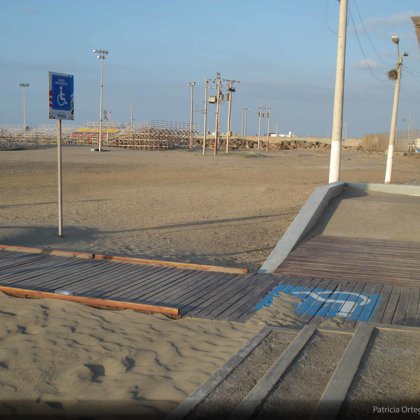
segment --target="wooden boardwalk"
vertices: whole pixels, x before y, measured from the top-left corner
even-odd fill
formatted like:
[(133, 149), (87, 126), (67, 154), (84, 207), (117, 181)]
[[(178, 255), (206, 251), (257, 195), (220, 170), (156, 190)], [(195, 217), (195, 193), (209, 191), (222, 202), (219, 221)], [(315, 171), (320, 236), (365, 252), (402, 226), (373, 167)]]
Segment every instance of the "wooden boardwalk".
[(297, 305), (296, 311), (307, 323), (315, 317), (335, 318), (351, 327), (359, 321), (399, 325), (420, 326), (420, 244), (409, 242), (376, 240), (360, 238), (349, 238), (326, 236), (315, 236), (297, 247), (273, 273), (281, 276), (279, 283), (257, 306), (257, 310), (270, 305), (273, 297), (283, 293), (302, 299), (302, 303)]
[[(64, 257), (39, 253), (12, 252), (0, 250), (0, 290), (14, 295), (48, 297), (71, 300), (103, 307), (126, 308), (151, 312), (158, 312), (176, 316), (190, 316), (233, 321), (240, 318), (246, 320), (254, 313), (256, 304), (277, 285), (278, 277), (271, 275), (245, 274), (234, 274), (142, 264), (131, 264), (124, 262)], [(62, 290), (71, 292), (70, 296), (62, 294)]]

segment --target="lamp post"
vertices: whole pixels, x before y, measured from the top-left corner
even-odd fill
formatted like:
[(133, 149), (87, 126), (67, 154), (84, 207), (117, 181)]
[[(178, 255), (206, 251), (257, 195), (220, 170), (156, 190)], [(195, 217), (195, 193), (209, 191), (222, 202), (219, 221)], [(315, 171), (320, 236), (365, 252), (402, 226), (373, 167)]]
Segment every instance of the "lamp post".
[(203, 133), (203, 155), (205, 155), (206, 148), (207, 132), (207, 112), (208, 92), (208, 85), (209, 81), (210, 80), (206, 79), (204, 85), (205, 86), (204, 93), (204, 114)]
[(393, 107), (391, 121), (387, 160), (385, 178), (384, 183), (390, 183), (391, 181), (394, 147), (396, 134), (399, 97), (401, 74), (402, 67), (403, 63), (403, 57), (409, 55), (406, 53), (400, 55), (399, 44), (399, 36), (392, 36), (391, 41), (397, 45), (397, 61), (396, 68), (388, 72), (388, 76), (390, 79), (395, 80), (394, 94)]
[(19, 83), (19, 86), (23, 88), (22, 90), (23, 94), (23, 121), (24, 137), (25, 135), (27, 130), (26, 119), (26, 88), (30, 86), (30, 84), (25, 82), (26, 83)]
[(103, 114), (102, 110), (103, 104), (103, 61), (106, 57), (107, 54), (109, 54), (109, 50), (95, 49), (94, 48), (93, 53), (97, 54), (97, 59), (99, 59), (100, 63), (100, 99), (99, 122), (99, 132), (98, 151), (101, 152), (102, 150), (102, 130)]
[(190, 104), (190, 127), (189, 144), (189, 148), (192, 148), (193, 144), (193, 139), (194, 133), (193, 135), (194, 127), (193, 129), (194, 115), (193, 103), (194, 97), (194, 87), (196, 84), (196, 82), (192, 81), (187, 84), (191, 89)]

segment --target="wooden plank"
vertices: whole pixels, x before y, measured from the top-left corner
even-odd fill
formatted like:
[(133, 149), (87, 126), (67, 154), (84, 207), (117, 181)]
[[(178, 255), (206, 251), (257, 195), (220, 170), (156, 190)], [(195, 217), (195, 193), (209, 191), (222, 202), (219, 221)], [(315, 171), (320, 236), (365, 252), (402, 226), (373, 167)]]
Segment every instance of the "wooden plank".
[(406, 317), (404, 321), (403, 322), (404, 325), (415, 325), (417, 313), (417, 310), (419, 306), (420, 294), (420, 289), (417, 287), (415, 287), (410, 289), (410, 295), (407, 310)]
[(51, 255), (67, 257), (74, 257), (86, 259), (93, 259), (93, 253), (85, 252), (70, 251), (58, 250), (46, 249), (31, 247), (20, 246), (2, 245), (0, 243), (0, 249), (6, 251), (30, 253), (44, 254)]
[(159, 260), (146, 259), (129, 257), (115, 256), (96, 254), (94, 254), (94, 258), (98, 259), (116, 261), (124, 262), (134, 264), (157, 265), (183, 269), (199, 270), (202, 271), (221, 272), (235, 274), (247, 274), (249, 269), (243, 268), (228, 267), (188, 263)]
[(380, 322), (387, 307), (393, 288), (393, 286), (389, 285), (384, 285), (383, 289), (382, 289), (380, 298), (375, 310), (375, 312), (371, 320), (372, 323), (380, 323)]
[(88, 297), (67, 295), (45, 292), (2, 286), (0, 286), (0, 291), (13, 296), (37, 298), (49, 298), (76, 302), (100, 308), (113, 309), (130, 309), (143, 312), (158, 313), (179, 318), (179, 312), (178, 308), (144, 304), (127, 302), (121, 302), (112, 300), (98, 299)]
[(397, 286), (393, 286), (393, 291), (392, 289), (391, 295), (386, 308), (384, 312), (383, 316), (380, 323), (391, 324), (392, 320), (394, 316), (398, 302), (400, 297), (401, 287)]
[(315, 333), (317, 326), (315, 325), (306, 325), (277, 359), (271, 367), (254, 387), (236, 408), (232, 413), (230, 418), (243, 420), (252, 418), (268, 395), (273, 388), (278, 382), (298, 356), (305, 346)]
[(327, 418), (336, 418), (349, 390), (364, 354), (367, 348), (374, 329), (374, 325), (361, 323), (358, 326), (345, 351), (332, 376), (319, 402), (312, 419), (315, 420), (323, 420)]
[(236, 353), (203, 384), (195, 391), (183, 400), (165, 419), (166, 420), (176, 420), (185, 419), (192, 413), (196, 406), (212, 393), (251, 353), (271, 332), (270, 327), (263, 327), (257, 334)]
[(397, 305), (394, 316), (391, 323), (394, 324), (402, 324), (405, 319), (408, 307), (408, 304), (410, 296), (410, 288), (408, 287), (402, 287), (401, 290), (400, 298)]

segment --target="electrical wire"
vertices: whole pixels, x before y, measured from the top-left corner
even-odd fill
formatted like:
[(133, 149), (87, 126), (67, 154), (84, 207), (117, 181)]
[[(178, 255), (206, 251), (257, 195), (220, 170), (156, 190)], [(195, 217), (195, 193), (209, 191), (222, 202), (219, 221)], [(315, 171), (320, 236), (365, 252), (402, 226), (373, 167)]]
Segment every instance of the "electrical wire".
[(368, 40), (373, 50), (380, 61), (384, 64), (388, 66), (392, 66), (392, 64), (390, 64), (384, 61), (380, 54), (379, 54), (370, 37), (366, 27), (360, 13), (360, 11), (356, 0), (353, 0), (354, 5), (360, 20), (362, 26)]
[(412, 73), (411, 69), (409, 69), (405, 64), (404, 69), (407, 73), (411, 75), (411, 76), (416, 82), (420, 84), (420, 79), (419, 79)]
[(337, 32), (333, 30), (329, 24), (328, 19), (328, 14), (329, 4), (330, 0), (326, 0), (325, 7), (325, 14), (324, 19), (325, 17), (325, 23), (330, 32), (331, 32), (336, 35), (337, 35)]
[(374, 78), (378, 81), (382, 83), (387, 83), (387, 81), (382, 79), (378, 78), (371, 67), (361, 44), (361, 43), (357, 29), (351, 11), (350, 6), (349, 8), (349, 13), (350, 19), (353, 25), (358, 43), (360, 49), (364, 58), (364, 60), (370, 72)]

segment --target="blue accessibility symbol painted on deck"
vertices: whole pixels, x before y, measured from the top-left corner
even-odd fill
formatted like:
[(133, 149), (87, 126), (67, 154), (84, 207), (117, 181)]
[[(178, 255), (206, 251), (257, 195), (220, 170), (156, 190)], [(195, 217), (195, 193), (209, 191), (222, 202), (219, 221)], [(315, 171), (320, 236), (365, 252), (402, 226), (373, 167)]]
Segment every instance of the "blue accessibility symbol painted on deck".
[(302, 300), (295, 308), (296, 314), (302, 316), (322, 316), (326, 318), (341, 317), (353, 321), (357, 320), (366, 322), (370, 319), (381, 295), (372, 293), (357, 293), (345, 291), (330, 290), (321, 288), (309, 288), (285, 284), (281, 284), (273, 290), (261, 301), (256, 306), (257, 311), (272, 304), (273, 298), (278, 296), (283, 293), (299, 298)]

